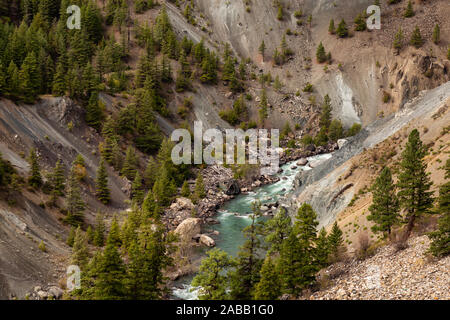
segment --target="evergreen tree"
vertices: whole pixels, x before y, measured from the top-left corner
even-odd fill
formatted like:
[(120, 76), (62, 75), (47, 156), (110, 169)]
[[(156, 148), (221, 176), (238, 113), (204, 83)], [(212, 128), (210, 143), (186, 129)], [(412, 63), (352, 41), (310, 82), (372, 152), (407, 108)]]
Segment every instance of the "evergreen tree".
[(98, 99), (98, 94), (96, 93), (92, 93), (90, 97), (89, 102), (86, 108), (86, 114), (85, 118), (88, 125), (94, 128), (98, 131), (100, 131), (101, 123), (103, 119), (103, 112), (100, 106), (100, 102)]
[(204, 187), (203, 177), (201, 173), (199, 173), (196, 180), (195, 189), (195, 197), (200, 200), (206, 197), (205, 186)]
[(66, 244), (70, 246), (71, 247), (73, 247), (74, 242), (75, 238), (75, 236), (76, 228), (73, 226), (72, 225), (68, 236), (66, 240)]
[(130, 145), (127, 149), (125, 160), (121, 171), (121, 174), (128, 178), (131, 182), (134, 180), (137, 169), (137, 161), (134, 148)]
[(276, 270), (276, 265), (272, 260), (270, 256), (267, 256), (261, 268), (260, 275), (260, 281), (257, 283), (254, 294), (254, 300), (276, 300), (281, 294), (280, 282), (280, 278)]
[(96, 277), (94, 281), (93, 296), (95, 300), (121, 300), (125, 298), (126, 291), (125, 289), (126, 269), (115, 242), (110, 240), (110, 236), (108, 238), (106, 246), (96, 265)]
[(344, 38), (348, 36), (348, 29), (346, 23), (344, 19), (342, 19), (338, 26), (337, 30), (336, 28), (336, 33), (340, 38)]
[(146, 169), (144, 173), (144, 179), (145, 185), (148, 189), (152, 188), (157, 176), (158, 169), (158, 165), (154, 158), (153, 157), (149, 157), (149, 158)]
[(94, 231), (91, 225), (89, 225), (86, 231), (86, 235), (88, 243), (93, 243), (94, 237)]
[(413, 17), (415, 14), (411, 0), (409, 0), (408, 3), (407, 7), (406, 8), (404, 13), (404, 17), (409, 18), (409, 17)]
[(319, 123), (321, 127), (325, 127), (328, 131), (328, 129), (331, 123), (331, 116), (332, 118), (331, 112), (332, 114), (331, 100), (328, 94), (324, 95), (324, 99), (323, 103), (321, 107), (321, 112), (320, 121)]
[(99, 165), (97, 172), (96, 183), (96, 195), (99, 200), (104, 204), (108, 204), (110, 200), (110, 191), (108, 187), (108, 176), (104, 161), (104, 159), (102, 158)]
[(420, 48), (423, 44), (423, 41), (420, 30), (418, 26), (417, 25), (413, 32), (411, 37), (410, 44), (416, 47), (416, 48)]
[(358, 14), (354, 21), (355, 25), (355, 30), (358, 31), (364, 31), (367, 29), (366, 16), (365, 14)]
[(373, 201), (368, 210), (372, 213), (366, 218), (370, 221), (374, 221), (375, 225), (371, 227), (373, 232), (386, 232), (390, 235), (392, 226), (399, 222), (399, 203), (395, 192), (395, 188), (390, 169), (386, 166), (377, 178), (372, 187)]
[(317, 49), (316, 54), (317, 61), (318, 63), (322, 63), (326, 61), (327, 59), (327, 57), (324, 46), (323, 45), (321, 41)]
[(253, 297), (256, 284), (259, 282), (262, 263), (262, 259), (259, 257), (258, 252), (261, 248), (261, 244), (259, 236), (261, 233), (261, 227), (257, 221), (257, 220), (261, 215), (259, 203), (253, 203), (253, 212), (251, 215), (251, 224), (243, 230), (246, 240), (238, 253), (237, 264), (235, 269), (231, 276), (231, 298), (237, 300), (248, 300)]
[(35, 53), (31, 51), (24, 60), (19, 73), (20, 85), (20, 89), (21, 93), (24, 98), (25, 102), (30, 103), (34, 102), (39, 92), (41, 84), (41, 77), (40, 70)]
[(191, 193), (188, 181), (186, 179), (183, 184), (181, 190), (181, 196), (188, 198), (189, 198)]
[(65, 220), (69, 224), (74, 226), (78, 226), (82, 224), (84, 216), (85, 204), (81, 197), (81, 192), (75, 170), (75, 166), (72, 166), (69, 174), (67, 187), (66, 204), (66, 208), (67, 214)]
[(17, 65), (11, 60), (11, 61), (8, 67), (7, 72), (6, 90), (11, 96), (15, 96), (15, 97), (19, 96), (20, 85), (19, 72)]
[(93, 244), (98, 247), (102, 247), (104, 245), (105, 239), (105, 227), (103, 219), (103, 216), (99, 211), (96, 215), (96, 220), (95, 229), (94, 233)]
[(335, 34), (336, 30), (335, 29), (334, 19), (331, 19), (329, 25), (328, 32), (331, 34)]
[[(446, 256), (450, 254), (450, 181), (448, 181), (440, 187), (439, 194), (438, 205), (439, 212), (441, 216), (438, 221), (438, 229), (435, 231), (430, 233), (429, 237), (432, 241), (430, 247), (430, 252), (434, 255), (438, 257)], [(450, 179), (450, 159), (448, 159), (446, 163), (445, 168), (446, 172), (445, 177), (447, 180)]]
[(64, 168), (62, 164), (61, 160), (58, 159), (58, 160), (52, 174), (51, 185), (52, 183), (52, 189), (55, 193), (55, 194), (59, 196), (63, 196), (64, 195), (65, 183)]
[(52, 93), (56, 96), (64, 96), (67, 90), (66, 79), (66, 72), (65, 72), (63, 64), (59, 62), (56, 68), (56, 72), (53, 80)]
[(258, 51), (259, 49), (259, 53), (263, 56), (262, 57), (264, 63), (264, 55), (266, 48), (264, 40), (263, 39), (260, 45)]
[(336, 141), (344, 137), (344, 130), (341, 121), (337, 120), (338, 119), (333, 119), (330, 124), (329, 131), (328, 129), (329, 134), (328, 135), (330, 140), (332, 141)]
[(269, 252), (280, 252), (283, 242), (288, 236), (290, 233), (292, 228), (291, 225), (291, 219), (284, 208), (280, 208), (276, 215), (271, 219), (270, 219), (265, 223), (264, 232), (266, 235), (265, 241), (271, 245)]
[(89, 251), (87, 245), (87, 240), (86, 236), (82, 231), (80, 227), (79, 226), (76, 230), (75, 235), (72, 252), (70, 264), (79, 266), (81, 270), (85, 270), (83, 269), (87, 266), (89, 259)]
[(122, 244), (120, 227), (118, 221), (116, 217), (114, 216), (112, 220), (112, 221), (109, 232), (107, 242), (111, 242), (112, 243), (116, 246), (118, 247)]
[(268, 116), (268, 107), (267, 94), (265, 89), (263, 89), (262, 92), (261, 100), (259, 104), (259, 118), (262, 125)]
[(400, 172), (398, 176), (398, 186), (399, 190), (398, 195), (401, 206), (406, 212), (407, 228), (404, 239), (408, 238), (414, 226), (415, 220), (425, 213), (428, 213), (433, 203), (432, 193), (430, 190), (432, 183), (426, 170), (427, 164), (423, 161), (426, 154), (426, 147), (422, 144), (418, 130), (414, 129), (408, 137), (408, 141), (402, 154), (400, 165)]
[(42, 184), (42, 179), (38, 162), (38, 158), (35, 150), (34, 148), (30, 150), (28, 161), (31, 169), (30, 172), (30, 176), (28, 180), (29, 185), (35, 188), (39, 188)]
[(192, 281), (191, 285), (194, 287), (200, 287), (199, 296), (199, 300), (223, 300), (228, 298), (229, 296), (227, 292), (229, 285), (229, 277), (224, 272), (235, 265), (234, 259), (225, 252), (220, 249), (215, 248), (207, 252), (207, 258), (203, 259), (199, 271)]
[(323, 227), (320, 231), (316, 241), (316, 256), (315, 258), (320, 267), (322, 268), (327, 266), (329, 262), (330, 247), (329, 242), (326, 231)]
[(341, 257), (342, 254), (345, 249), (344, 244), (343, 233), (336, 221), (333, 225), (332, 229), (328, 237), (329, 248), (332, 261), (338, 261)]
[(439, 44), (440, 40), (440, 29), (439, 24), (436, 24), (433, 31), (433, 35), (432, 37), (433, 41), (435, 44)]
[(394, 39), (393, 46), (397, 51), (397, 53), (398, 55), (400, 51), (403, 46), (403, 38), (404, 38), (402, 29), (400, 28), (396, 34)]
[(132, 200), (139, 205), (141, 205), (144, 199), (144, 191), (142, 185), (142, 179), (139, 173), (139, 171), (137, 171), (132, 185), (131, 194)]
[(161, 169), (158, 177), (153, 187), (152, 192), (155, 200), (159, 206), (164, 207), (168, 206), (172, 201), (176, 193), (176, 185), (174, 179), (170, 177), (169, 170), (165, 164)]

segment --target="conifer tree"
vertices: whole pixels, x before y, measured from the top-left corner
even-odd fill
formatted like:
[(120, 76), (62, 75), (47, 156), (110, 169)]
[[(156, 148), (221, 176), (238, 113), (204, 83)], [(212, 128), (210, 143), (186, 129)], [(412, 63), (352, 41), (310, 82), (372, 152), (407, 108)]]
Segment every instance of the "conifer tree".
[(330, 140), (332, 141), (336, 141), (340, 139), (344, 136), (344, 130), (341, 121), (337, 120), (338, 119), (333, 119), (330, 124), (329, 131), (328, 129), (329, 134), (328, 135)]
[(263, 56), (262, 57), (264, 63), (264, 55), (266, 48), (264, 40), (263, 39), (260, 45), (258, 51), (259, 49), (259, 53)]
[(142, 187), (142, 179), (140, 175), (139, 171), (137, 171), (132, 185), (131, 194), (132, 200), (139, 205), (141, 205), (144, 199), (144, 191)]
[(125, 288), (126, 268), (118, 250), (116, 242), (108, 238), (106, 246), (95, 267), (96, 271), (96, 277), (94, 281), (93, 298), (97, 300), (120, 300), (124, 299), (126, 293)]
[(137, 161), (134, 148), (130, 145), (127, 149), (125, 160), (121, 171), (121, 174), (128, 178), (131, 182), (134, 180), (137, 169)]
[(149, 157), (149, 158), (146, 169), (144, 173), (144, 179), (145, 185), (148, 189), (152, 188), (157, 176), (158, 169), (158, 165), (154, 158), (153, 157)]
[(202, 199), (206, 197), (205, 186), (204, 187), (203, 177), (201, 173), (199, 173), (196, 180), (195, 189), (195, 195), (198, 200)]
[(415, 128), (409, 135), (408, 140), (401, 157), (400, 168), (400, 172), (398, 176), (398, 186), (399, 190), (398, 195), (402, 209), (406, 210), (407, 228), (405, 234), (405, 239), (408, 238), (414, 226), (415, 220), (425, 213), (428, 213), (433, 203), (432, 193), (430, 190), (432, 183), (426, 170), (427, 166), (423, 159), (427, 153), (426, 148), (423, 144), (420, 138), (419, 131)]
[(21, 93), (24, 98), (25, 102), (32, 103), (38, 95), (41, 84), (41, 77), (40, 70), (35, 53), (32, 50), (27, 56), (22, 64), (21, 69), (19, 73), (20, 85), (20, 89)]
[(252, 207), (251, 224), (243, 230), (246, 240), (238, 253), (237, 264), (235, 269), (231, 276), (231, 298), (237, 300), (248, 300), (253, 297), (256, 284), (259, 282), (262, 263), (263, 262), (258, 253), (261, 248), (261, 244), (259, 236), (262, 232), (261, 227), (257, 220), (261, 216), (260, 207), (260, 203), (253, 203)]
[(104, 161), (104, 159), (102, 158), (99, 165), (97, 172), (96, 183), (96, 195), (99, 200), (104, 204), (108, 204), (110, 200), (110, 191), (108, 187), (108, 176)]
[(354, 21), (355, 25), (355, 30), (358, 31), (364, 31), (367, 29), (366, 18), (365, 14), (358, 14)]
[(64, 168), (62, 164), (61, 160), (58, 159), (58, 160), (52, 174), (52, 188), (56, 195), (60, 196), (64, 196), (65, 183)]
[(72, 225), (68, 236), (66, 240), (66, 244), (70, 246), (71, 247), (72, 247), (74, 243), (75, 237), (76, 228), (73, 226)]
[(440, 29), (439, 24), (436, 24), (433, 31), (433, 35), (432, 37), (433, 41), (435, 44), (439, 44), (440, 40)]
[(329, 25), (328, 32), (331, 34), (335, 34), (336, 30), (335, 29), (334, 19), (331, 19)]
[(104, 245), (105, 239), (105, 227), (103, 219), (103, 216), (99, 211), (96, 215), (96, 220), (95, 229), (94, 233), (93, 244), (98, 247), (102, 247)]
[(31, 169), (30, 174), (30, 178), (29, 176), (28, 181), (29, 185), (35, 188), (39, 188), (42, 184), (42, 179), (40, 171), (40, 167), (39, 167), (37, 155), (35, 150), (34, 148), (30, 150), (28, 161)]
[(317, 49), (316, 54), (317, 61), (318, 63), (322, 63), (326, 61), (327, 59), (327, 57), (324, 46), (323, 45), (321, 41)]
[(404, 17), (409, 18), (409, 17), (413, 17), (415, 14), (411, 0), (409, 0), (406, 8), (404, 13)]
[(112, 220), (112, 221), (108, 235), (107, 241), (108, 243), (108, 241), (112, 243), (116, 246), (118, 247), (119, 246), (122, 244), (120, 227), (116, 216), (114, 216)]
[(229, 297), (227, 290), (229, 286), (229, 277), (224, 272), (235, 265), (234, 259), (221, 249), (216, 248), (207, 252), (207, 258), (203, 259), (199, 271), (192, 281), (191, 285), (195, 287), (200, 287), (199, 298), (201, 300), (223, 300)]
[(316, 254), (315, 258), (320, 267), (322, 268), (327, 266), (329, 262), (330, 247), (326, 231), (323, 227), (320, 231), (316, 241)]
[(333, 225), (332, 229), (328, 237), (329, 248), (332, 261), (338, 261), (341, 257), (342, 254), (345, 249), (344, 244), (343, 233), (336, 221)]
[(56, 69), (56, 72), (53, 81), (52, 91), (53, 95), (58, 96), (62, 96), (66, 93), (67, 89), (66, 80), (66, 73), (64, 69), (64, 67), (62, 63), (58, 62)]
[(164, 165), (161, 169), (157, 179), (153, 187), (152, 191), (154, 199), (158, 204), (159, 206), (164, 207), (168, 206), (172, 201), (176, 193), (176, 185), (174, 179), (170, 177), (170, 174), (166, 165)]
[(259, 106), (259, 118), (262, 125), (268, 116), (268, 107), (267, 94), (265, 89), (263, 89), (262, 92), (261, 100)]
[(411, 37), (410, 44), (416, 47), (416, 48), (420, 48), (423, 44), (423, 41), (420, 30), (418, 26), (417, 25), (413, 32)]
[(7, 72), (6, 90), (10, 96), (18, 97), (19, 95), (20, 86), (19, 71), (17, 65), (15, 64), (13, 60), (12, 59), (8, 67)]
[(86, 235), (88, 243), (93, 243), (94, 235), (94, 231), (91, 225), (89, 225), (86, 231)]
[(181, 196), (186, 197), (186, 198), (190, 197), (191, 192), (189, 186), (189, 184), (187, 180), (185, 180), (182, 186), (181, 191)]
[(404, 38), (402, 29), (400, 28), (396, 34), (394, 39), (393, 46), (397, 51), (397, 53), (398, 55), (400, 51), (403, 46), (403, 38)]
[(72, 166), (69, 174), (67, 186), (66, 205), (67, 214), (65, 220), (68, 223), (73, 226), (78, 226), (82, 224), (84, 216), (85, 204), (81, 197), (81, 192), (75, 170), (75, 166)]
[(103, 119), (103, 112), (100, 106), (100, 102), (98, 98), (98, 94), (94, 92), (95, 93), (92, 93), (89, 99), (89, 102), (86, 108), (86, 118), (85, 118), (88, 125), (94, 128), (98, 131), (100, 131), (101, 123)]
[(372, 213), (366, 218), (370, 221), (374, 221), (375, 225), (371, 227), (373, 232), (386, 232), (390, 235), (392, 226), (399, 222), (399, 203), (395, 192), (395, 188), (390, 169), (386, 166), (377, 178), (372, 187), (373, 201), (368, 210)]
[[(438, 210), (441, 215), (438, 221), (438, 229), (435, 231), (430, 233), (429, 237), (432, 241), (430, 247), (430, 251), (433, 255), (437, 257), (441, 257), (446, 256), (450, 254), (450, 181), (445, 182), (439, 189)], [(450, 159), (448, 159), (446, 163), (445, 168), (446, 172), (445, 177), (448, 181), (450, 179)]]
[(82, 231), (80, 227), (79, 226), (76, 230), (75, 235), (72, 252), (70, 264), (79, 266), (81, 270), (84, 270), (88, 263), (89, 257), (89, 253), (87, 245), (87, 237)]
[(344, 19), (342, 19), (338, 26), (336, 30), (336, 33), (340, 38), (344, 38), (348, 36), (348, 29), (346, 23)]
[(260, 281), (257, 283), (254, 294), (254, 300), (276, 300), (281, 294), (280, 279), (275, 267), (276, 266), (269, 255), (265, 260), (261, 268), (260, 275)]
[(321, 108), (320, 122), (319, 123), (321, 127), (325, 127), (328, 131), (328, 129), (331, 123), (331, 112), (332, 114), (331, 100), (328, 94), (324, 95), (324, 100), (322, 105)]
[(291, 225), (291, 218), (286, 214), (286, 210), (282, 207), (273, 218), (268, 220), (265, 224), (264, 228), (264, 232), (266, 235), (265, 241), (271, 245), (269, 252), (280, 252), (283, 241), (287, 238), (290, 233), (292, 228)]

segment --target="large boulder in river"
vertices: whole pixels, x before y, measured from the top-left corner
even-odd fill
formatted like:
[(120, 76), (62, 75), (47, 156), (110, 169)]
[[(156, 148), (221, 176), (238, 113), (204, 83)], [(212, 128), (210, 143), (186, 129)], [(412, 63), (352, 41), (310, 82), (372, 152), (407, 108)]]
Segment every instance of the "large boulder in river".
[(297, 161), (297, 166), (305, 166), (308, 162), (309, 161), (305, 158), (302, 158)]
[(238, 195), (241, 191), (240, 187), (237, 181), (233, 179), (226, 183), (226, 189), (225, 193), (228, 195)]
[(344, 139), (339, 139), (337, 142), (339, 150), (340, 149), (348, 142), (348, 140)]
[(200, 237), (200, 242), (205, 245), (209, 247), (214, 247), (215, 245), (215, 241), (210, 237), (204, 234), (203, 233)]
[(198, 218), (187, 218), (179, 224), (177, 228), (175, 230), (175, 234), (179, 235), (181, 241), (191, 241), (195, 236), (201, 232), (201, 226), (202, 220)]

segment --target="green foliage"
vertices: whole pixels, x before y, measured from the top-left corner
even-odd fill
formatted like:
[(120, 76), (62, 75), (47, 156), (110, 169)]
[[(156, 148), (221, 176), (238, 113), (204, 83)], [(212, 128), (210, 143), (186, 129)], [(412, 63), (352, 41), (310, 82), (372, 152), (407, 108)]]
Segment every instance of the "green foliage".
[(70, 264), (79, 266), (81, 270), (84, 270), (88, 263), (89, 259), (89, 251), (87, 245), (87, 236), (82, 231), (79, 226), (76, 230), (74, 240), (72, 251)]
[(373, 197), (372, 204), (369, 208), (370, 214), (367, 218), (369, 221), (373, 221), (375, 225), (371, 227), (373, 232), (386, 232), (390, 235), (392, 227), (400, 221), (399, 210), (399, 202), (395, 192), (395, 188), (390, 169), (385, 167), (375, 181), (372, 187), (372, 191)]
[(347, 37), (349, 33), (348, 30), (346, 23), (344, 19), (342, 19), (338, 26), (336, 30), (336, 34), (341, 38), (343, 38)]
[(412, 45), (416, 47), (416, 48), (420, 48), (423, 44), (424, 41), (423, 41), (420, 30), (418, 26), (417, 25), (413, 32), (411, 36), (410, 43)]
[(227, 292), (229, 285), (229, 279), (224, 272), (229, 268), (235, 266), (236, 263), (234, 259), (225, 252), (220, 249), (215, 248), (207, 252), (207, 258), (203, 259), (198, 273), (194, 278), (191, 285), (195, 287), (200, 287), (199, 298), (201, 300), (223, 300), (228, 299), (229, 296)]
[(326, 61), (327, 61), (327, 57), (324, 46), (323, 45), (321, 41), (318, 47), (316, 52), (316, 56), (318, 63), (322, 63)]
[(400, 165), (400, 172), (398, 176), (398, 186), (399, 190), (398, 195), (400, 202), (402, 208), (406, 210), (406, 218), (408, 222), (407, 233), (408, 237), (414, 226), (415, 219), (426, 213), (428, 213), (433, 203), (432, 193), (430, 190), (432, 183), (426, 170), (427, 166), (423, 159), (427, 153), (426, 149), (421, 140), (418, 130), (414, 129), (410, 134), (406, 145), (402, 153)]
[(432, 39), (435, 44), (439, 44), (440, 40), (440, 29), (439, 24), (436, 24), (433, 30), (433, 32)]
[(81, 192), (78, 179), (76, 175), (75, 168), (76, 165), (75, 162), (70, 171), (67, 184), (66, 207), (67, 214), (64, 220), (69, 224), (73, 226), (78, 226), (82, 225), (84, 216), (85, 204), (81, 196)]
[(291, 231), (291, 219), (284, 208), (281, 208), (273, 218), (268, 220), (267, 221), (264, 226), (264, 232), (266, 235), (265, 240), (270, 246), (269, 253), (274, 252), (279, 252), (281, 249), (284, 240), (287, 238)]
[(343, 251), (346, 249), (343, 245), (344, 241), (343, 237), (343, 233), (342, 231), (337, 224), (337, 222), (336, 221), (333, 225), (332, 229), (328, 237), (328, 241), (330, 253), (331, 260), (329, 261), (336, 261), (340, 259)]
[(393, 47), (397, 50), (398, 54), (400, 50), (403, 46), (403, 41), (404, 37), (403, 32), (401, 28), (400, 27), (398, 31), (395, 35), (393, 43)]
[(332, 141), (336, 141), (344, 137), (344, 132), (342, 124), (338, 119), (333, 119), (330, 124), (328, 131), (328, 135), (330, 140)]
[(335, 34), (336, 30), (335, 29), (334, 19), (331, 19), (329, 25), (328, 32), (331, 34)]
[(93, 244), (98, 247), (102, 247), (104, 245), (105, 239), (105, 227), (103, 219), (105, 218), (103, 216), (99, 211), (96, 215), (96, 220), (95, 229), (94, 233)]
[[(430, 247), (430, 251), (433, 255), (437, 257), (441, 257), (446, 256), (450, 254), (450, 181), (448, 181), (439, 188), (438, 210), (441, 215), (438, 221), (438, 229), (435, 231), (430, 233), (429, 237), (432, 241)], [(450, 179), (450, 159), (446, 160), (445, 170), (446, 172), (445, 177), (447, 180)]]
[(261, 268), (260, 275), (260, 281), (256, 285), (255, 291), (253, 296), (255, 300), (276, 300), (281, 294), (280, 281), (280, 277), (276, 270), (276, 266), (270, 256), (264, 260)]
[(409, 0), (406, 8), (404, 13), (404, 17), (409, 18), (414, 16), (415, 14), (411, 0)]
[(104, 204), (108, 204), (110, 200), (110, 191), (108, 187), (108, 174), (105, 165), (103, 157), (100, 161), (99, 167), (97, 171), (96, 184), (96, 195), (99, 200)]
[(181, 190), (181, 196), (188, 198), (190, 197), (191, 193), (189, 186), (189, 184), (187, 180), (183, 183)]
[(130, 145), (127, 149), (125, 160), (121, 171), (121, 174), (128, 178), (131, 181), (133, 181), (135, 177), (137, 169), (137, 160), (134, 148)]
[(363, 14), (358, 14), (354, 21), (355, 25), (355, 31), (365, 31), (367, 28), (366, 18), (367, 18), (365, 13), (361, 13)]
[(29, 154), (28, 161), (31, 169), (30, 172), (30, 176), (28, 180), (29, 185), (35, 188), (39, 188), (42, 184), (42, 177), (40, 172), (40, 168), (38, 162), (37, 153), (36, 155), (36, 151), (33, 147), (33, 149), (31, 149)]
[(259, 105), (259, 119), (261, 123), (264, 123), (265, 119), (267, 119), (268, 115), (268, 105), (267, 94), (265, 89), (263, 89), (262, 92), (261, 99)]
[(346, 135), (350, 137), (351, 136), (353, 136), (359, 133), (360, 132), (362, 127), (361, 124), (357, 123), (354, 123), (348, 130), (346, 134)]

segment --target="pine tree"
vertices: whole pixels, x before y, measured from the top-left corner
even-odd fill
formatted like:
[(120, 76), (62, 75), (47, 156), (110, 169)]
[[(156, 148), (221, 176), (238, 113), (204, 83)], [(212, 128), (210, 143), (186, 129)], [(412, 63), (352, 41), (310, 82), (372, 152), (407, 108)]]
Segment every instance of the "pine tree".
[(72, 167), (69, 174), (67, 187), (66, 204), (67, 215), (66, 216), (65, 221), (69, 224), (73, 226), (78, 226), (82, 224), (84, 216), (85, 204), (81, 197), (81, 192), (75, 170), (75, 166)]
[(58, 96), (64, 96), (67, 90), (66, 79), (66, 72), (65, 72), (63, 64), (59, 62), (56, 68), (56, 72), (53, 81), (52, 91), (53, 95)]
[(342, 19), (338, 26), (337, 30), (336, 28), (336, 33), (340, 38), (344, 38), (348, 36), (348, 29), (346, 23), (344, 19)]
[(418, 26), (417, 25), (413, 32), (411, 37), (410, 44), (416, 47), (416, 48), (420, 48), (423, 44), (423, 41), (420, 30)]
[(144, 199), (144, 191), (142, 187), (142, 179), (140, 175), (139, 171), (137, 171), (132, 186), (131, 191), (131, 195), (133, 202), (138, 203), (136, 204), (141, 205)]
[(88, 263), (89, 257), (89, 253), (87, 245), (87, 238), (85, 234), (84, 235), (80, 227), (79, 226), (76, 230), (75, 235), (72, 252), (70, 264), (79, 266), (81, 270), (84, 270)]
[(256, 284), (259, 282), (262, 263), (262, 259), (259, 257), (258, 252), (261, 248), (261, 244), (259, 236), (261, 233), (261, 227), (256, 220), (261, 216), (260, 207), (260, 203), (253, 203), (253, 212), (251, 215), (251, 224), (243, 230), (246, 240), (238, 253), (237, 264), (235, 269), (231, 276), (231, 298), (235, 300), (248, 300), (253, 297)]
[(261, 268), (260, 275), (260, 281), (257, 283), (254, 294), (254, 300), (276, 300), (281, 294), (280, 282), (280, 278), (276, 270), (276, 265), (272, 260), (270, 256), (267, 256)]
[(280, 252), (283, 242), (288, 236), (290, 233), (292, 228), (291, 225), (291, 218), (286, 214), (286, 210), (282, 207), (272, 219), (267, 220), (264, 227), (266, 236), (265, 241), (271, 245), (269, 252)]
[(37, 155), (35, 150), (34, 148), (30, 150), (28, 161), (31, 169), (30, 174), (30, 178), (29, 176), (28, 181), (29, 185), (35, 188), (39, 188), (42, 184), (42, 179), (40, 171), (40, 167), (39, 167)]
[(263, 89), (262, 92), (261, 100), (259, 104), (259, 118), (262, 125), (268, 116), (268, 107), (267, 94), (265, 89)]
[(152, 191), (154, 199), (158, 204), (159, 206), (164, 207), (168, 206), (172, 201), (176, 193), (176, 185), (174, 179), (170, 177), (169, 170), (165, 164), (161, 169), (158, 177), (153, 187)]
[(336, 221), (333, 225), (332, 229), (328, 237), (329, 249), (330, 249), (331, 261), (337, 261), (340, 259), (345, 248), (343, 244), (344, 243), (343, 234), (342, 230), (341, 230), (338, 225)]
[(332, 114), (331, 100), (328, 94), (324, 95), (324, 100), (322, 105), (321, 108), (320, 122), (319, 123), (321, 127), (325, 127), (328, 131), (328, 129), (331, 123), (331, 112)]
[(93, 243), (94, 237), (94, 231), (91, 225), (89, 225), (86, 231), (86, 235), (88, 243)]
[(203, 177), (201, 173), (199, 173), (196, 180), (195, 189), (194, 194), (195, 192), (195, 197), (200, 200), (206, 197), (205, 186), (204, 187)]
[(318, 63), (322, 63), (326, 61), (327, 59), (327, 57), (324, 46), (323, 45), (321, 41), (319, 45), (317, 48), (316, 55), (317, 61)]
[[(430, 233), (429, 237), (432, 241), (430, 247), (430, 252), (434, 255), (438, 257), (446, 256), (450, 254), (450, 181), (448, 181), (440, 187), (439, 194), (438, 205), (439, 212), (441, 216), (438, 221), (438, 229), (435, 231)], [(446, 172), (445, 177), (447, 180), (450, 179), (450, 159), (448, 159), (446, 163), (445, 168)]]
[(103, 216), (99, 211), (96, 215), (96, 222), (95, 229), (94, 233), (93, 244), (98, 247), (102, 247), (104, 245), (105, 239), (105, 227), (103, 219)]
[(75, 235), (76, 229), (73, 225), (70, 230), (69, 234), (66, 240), (66, 244), (70, 246), (71, 247), (73, 247), (74, 242), (75, 238)]
[(402, 29), (400, 28), (396, 34), (394, 39), (393, 46), (397, 51), (397, 53), (398, 55), (400, 51), (403, 46), (403, 38), (404, 38)]
[(398, 176), (398, 186), (399, 190), (398, 195), (401, 206), (406, 212), (407, 228), (405, 235), (406, 240), (409, 236), (414, 226), (415, 220), (425, 213), (428, 213), (433, 203), (432, 193), (430, 190), (432, 183), (426, 170), (427, 166), (423, 159), (427, 155), (426, 148), (422, 143), (418, 130), (414, 129), (408, 137), (408, 141), (402, 154), (400, 165), (400, 172)]
[(152, 188), (157, 176), (158, 169), (158, 165), (154, 158), (153, 157), (149, 157), (149, 158), (146, 169), (144, 173), (144, 179), (145, 185), (148, 189)]
[(409, 18), (409, 17), (413, 17), (415, 14), (411, 0), (409, 0), (408, 3), (407, 8), (406, 8), (404, 13), (404, 17)]
[(58, 160), (52, 174), (52, 188), (56, 195), (60, 196), (64, 196), (65, 183), (64, 168), (62, 164), (61, 160), (58, 159)]
[(320, 266), (322, 268), (327, 266), (329, 262), (330, 247), (326, 231), (323, 227), (320, 231), (316, 241), (316, 256), (315, 258), (317, 262)]
[(432, 37), (433, 41), (435, 44), (439, 44), (440, 40), (440, 29), (439, 24), (436, 24), (433, 31), (433, 35)]
[(86, 108), (86, 114), (85, 119), (87, 124), (92, 127), (96, 129), (98, 131), (100, 131), (101, 123), (103, 119), (103, 112), (100, 106), (100, 102), (98, 99), (98, 94), (94, 92), (95, 93), (92, 93), (90, 97), (89, 102)]
[(22, 64), (21, 69), (19, 73), (20, 85), (20, 89), (21, 93), (24, 98), (25, 102), (30, 103), (34, 102), (39, 92), (41, 81), (41, 77), (40, 70), (35, 53), (32, 50), (27, 56)]
[(6, 90), (8, 94), (15, 97), (19, 96), (19, 90), (20, 85), (19, 72), (17, 65), (11, 60), (11, 61), (8, 67), (7, 72)]
[(344, 136), (344, 130), (341, 121), (337, 120), (338, 119), (333, 119), (330, 124), (329, 131), (328, 129), (329, 134), (328, 135), (330, 140), (332, 141), (336, 141), (340, 139)]
[(120, 227), (117, 219), (115, 215), (112, 220), (112, 221), (109, 232), (107, 242), (111, 242), (112, 243), (116, 246), (118, 247), (119, 246), (122, 244)]
[(334, 19), (331, 19), (329, 25), (328, 32), (331, 34), (335, 34), (336, 30), (335, 29)]
[(264, 63), (264, 55), (266, 48), (264, 40), (263, 39), (260, 45), (258, 51), (259, 49), (259, 53), (263, 56), (262, 57)]
[(191, 192), (190, 190), (188, 181), (186, 179), (183, 184), (181, 190), (181, 196), (186, 197), (186, 198), (190, 197)]
[(120, 300), (124, 299), (126, 294), (125, 287), (126, 269), (115, 242), (110, 240), (110, 236), (108, 238), (106, 246), (96, 265), (96, 276), (94, 283), (93, 295), (95, 300)]
[(355, 25), (355, 30), (358, 31), (365, 31), (367, 28), (366, 18), (365, 14), (358, 14), (354, 21)]
[(108, 176), (103, 157), (100, 161), (99, 167), (97, 171), (96, 184), (96, 195), (99, 200), (104, 204), (108, 204), (110, 200), (110, 191), (108, 187)]
[(191, 285), (194, 287), (200, 287), (199, 296), (199, 300), (223, 300), (229, 298), (227, 291), (229, 284), (229, 277), (224, 272), (235, 265), (234, 259), (221, 249), (216, 248), (207, 252), (207, 258), (203, 259), (199, 271), (192, 281)]
[(399, 203), (395, 192), (395, 188), (390, 169), (386, 166), (377, 178), (372, 187), (373, 201), (368, 210), (372, 213), (366, 218), (370, 221), (374, 221), (375, 225), (371, 227), (373, 232), (386, 232), (390, 235), (392, 226), (399, 222)]
[(134, 148), (130, 145), (127, 149), (125, 160), (121, 171), (121, 174), (128, 178), (131, 182), (134, 180), (137, 169), (137, 161)]

